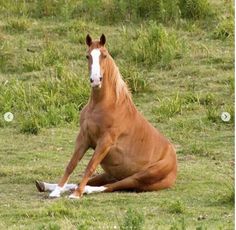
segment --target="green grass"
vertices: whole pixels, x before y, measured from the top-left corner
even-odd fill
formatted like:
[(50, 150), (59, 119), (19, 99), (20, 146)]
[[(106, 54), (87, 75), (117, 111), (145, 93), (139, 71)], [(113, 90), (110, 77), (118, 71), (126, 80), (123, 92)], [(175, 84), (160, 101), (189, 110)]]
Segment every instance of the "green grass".
[[(183, 0), (179, 1), (156, 1), (149, 5), (144, 1), (105, 1), (101, 11), (94, 11), (97, 1), (20, 1), (0, 1), (0, 156), (0, 229), (171, 229), (233, 229), (234, 225), (234, 100), (234, 52), (233, 7), (232, 2)], [(55, 182), (59, 179), (73, 151), (75, 139), (79, 129), (78, 124), (80, 110), (87, 101), (90, 93), (86, 55), (85, 37), (88, 32), (96, 39), (104, 32), (107, 37), (107, 47), (114, 58), (132, 92), (134, 103), (150, 122), (170, 139), (176, 147), (178, 158), (178, 176), (176, 184), (172, 189), (156, 192), (139, 193), (125, 192), (90, 194), (77, 201), (68, 200), (65, 195), (61, 199), (51, 200), (47, 198), (47, 194), (39, 194), (34, 185), (36, 179)], [(73, 173), (71, 181), (78, 183), (93, 152), (89, 151)], [(9, 111), (14, 114), (14, 120), (8, 123), (4, 121), (3, 114)], [(233, 118), (228, 122), (223, 122), (220, 117), (222, 112), (229, 112)]]

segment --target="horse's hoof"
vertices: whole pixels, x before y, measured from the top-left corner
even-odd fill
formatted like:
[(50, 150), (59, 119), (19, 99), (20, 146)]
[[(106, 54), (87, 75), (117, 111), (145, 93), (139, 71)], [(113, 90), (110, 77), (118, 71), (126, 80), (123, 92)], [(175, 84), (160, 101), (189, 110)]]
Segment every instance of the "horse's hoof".
[(82, 198), (78, 195), (75, 195), (73, 192), (69, 197), (69, 199), (79, 199)]
[(39, 192), (45, 192), (45, 188), (44, 183), (36, 180), (35, 183), (36, 187)]

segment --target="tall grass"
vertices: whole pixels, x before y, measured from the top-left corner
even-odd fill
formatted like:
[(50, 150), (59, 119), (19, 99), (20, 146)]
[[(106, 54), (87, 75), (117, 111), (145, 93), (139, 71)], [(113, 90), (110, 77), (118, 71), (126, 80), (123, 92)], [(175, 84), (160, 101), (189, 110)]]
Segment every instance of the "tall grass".
[(224, 40), (227, 39), (234, 39), (234, 19), (233, 15), (226, 18), (221, 18), (221, 19), (215, 29), (213, 33), (213, 38)]
[(165, 98), (161, 100), (159, 100), (159, 104), (158, 106), (153, 108), (152, 111), (154, 114), (157, 120), (161, 122), (172, 118), (174, 116), (182, 113), (183, 105), (183, 99), (177, 94), (172, 98)]
[(172, 22), (177, 22), (181, 17), (185, 17), (193, 19), (199, 19), (204, 18), (212, 12), (212, 10), (207, 0), (165, 0), (155, 1), (153, 0), (148, 2), (144, 0), (131, 0), (127, 1), (123, 0), (118, 1), (114, 0), (109, 0), (105, 1), (99, 0), (82, 0), (78, 1), (74, 0), (60, 0), (56, 1), (54, 0), (50, 1), (44, 0), (39, 1), (35, 0), (29, 2), (12, 0), (8, 1), (0, 0), (0, 11), (3, 15), (8, 16), (16, 13), (19, 16), (24, 16), (36, 18), (48, 17), (52, 18), (56, 18), (60, 20), (67, 20), (73, 18), (82, 18), (93, 20), (103, 24), (106, 23), (118, 23), (126, 21), (139, 21), (149, 19), (164, 23)]
[(158, 25), (155, 21), (150, 21), (149, 23), (141, 25), (135, 36), (136, 37), (131, 43), (126, 49), (126, 53), (128, 53), (130, 58), (137, 63), (143, 63), (147, 65), (151, 65), (167, 67), (174, 58), (179, 58), (183, 55), (184, 51), (184, 41), (180, 41), (175, 33), (169, 33), (162, 25)]
[(0, 112), (2, 113), (10, 111), (15, 115), (15, 119), (21, 132), (37, 134), (41, 127), (50, 127), (60, 125), (65, 123), (78, 122), (78, 112), (86, 104), (89, 94), (89, 84), (82, 78), (76, 74), (68, 71), (67, 73), (63, 73), (59, 79), (55, 72), (47, 78), (45, 78), (36, 83), (32, 82), (26, 83), (18, 80), (10, 81), (4, 85), (4, 83), (0, 84)]
[(208, 16), (213, 16), (212, 8), (207, 0), (179, 0), (179, 5), (181, 12), (181, 16), (185, 18), (194, 19), (203, 19), (207, 17)]

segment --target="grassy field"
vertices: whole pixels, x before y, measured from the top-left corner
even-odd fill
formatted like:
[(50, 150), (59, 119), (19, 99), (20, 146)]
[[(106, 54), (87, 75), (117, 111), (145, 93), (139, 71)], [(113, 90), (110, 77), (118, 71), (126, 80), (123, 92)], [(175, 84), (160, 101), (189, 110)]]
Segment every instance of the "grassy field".
[[(179, 0), (151, 1), (149, 5), (144, 1), (117, 1), (107, 0), (99, 5), (97, 0), (39, 1), (0, 1), (0, 192), (0, 229), (161, 229), (181, 230), (186, 229), (234, 229), (234, 9), (232, 1)], [(158, 192), (139, 193), (129, 192), (119, 192), (108, 194), (95, 194), (87, 195), (77, 201), (67, 199), (66, 195), (59, 199), (52, 200), (47, 198), (47, 194), (37, 193), (34, 183), (37, 179), (55, 183), (60, 177), (73, 151), (74, 142), (79, 129), (78, 124), (80, 110), (87, 101), (90, 93), (87, 65), (85, 39), (88, 32), (94, 39), (105, 33), (107, 40), (107, 47), (114, 58), (132, 92), (134, 103), (150, 122), (170, 139), (177, 148), (179, 170), (176, 185), (171, 189)], [(93, 151), (89, 151), (76, 169), (71, 178), (71, 182), (79, 182)], [(14, 114), (14, 121), (6, 122), (2, 116), (9, 111)], [(232, 119), (228, 122), (222, 121), (220, 117), (222, 112), (229, 112)]]

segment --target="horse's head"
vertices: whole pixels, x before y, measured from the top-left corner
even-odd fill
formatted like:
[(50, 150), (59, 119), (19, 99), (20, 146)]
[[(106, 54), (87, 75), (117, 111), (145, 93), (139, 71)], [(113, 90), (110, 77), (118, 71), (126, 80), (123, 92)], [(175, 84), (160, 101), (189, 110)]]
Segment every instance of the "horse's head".
[(86, 43), (88, 46), (88, 52), (86, 56), (88, 60), (88, 64), (90, 75), (90, 79), (91, 85), (92, 87), (101, 88), (103, 76), (104, 74), (104, 63), (108, 53), (105, 47), (104, 47), (106, 40), (105, 36), (106, 35), (102, 34), (99, 41), (92, 41), (92, 38), (88, 34), (86, 38)]

